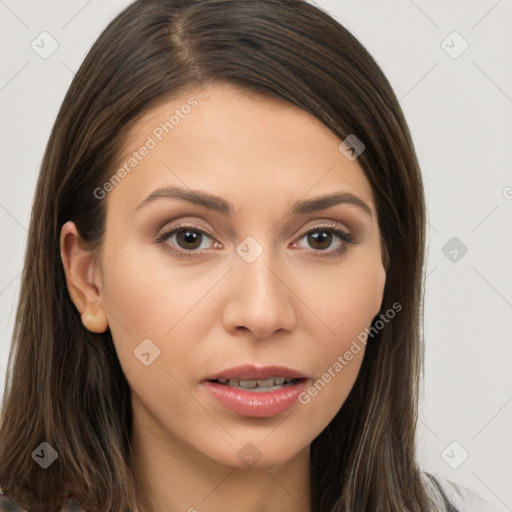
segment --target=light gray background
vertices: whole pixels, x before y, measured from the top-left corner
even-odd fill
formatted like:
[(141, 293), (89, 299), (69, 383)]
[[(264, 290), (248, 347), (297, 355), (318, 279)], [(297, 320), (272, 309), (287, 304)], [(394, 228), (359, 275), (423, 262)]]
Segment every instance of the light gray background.
[[(421, 463), (424, 468), (473, 489), (504, 511), (512, 509), (512, 370), (512, 270), (512, 72), (512, 0), (447, 1), (413, 0), (360, 1), (316, 0), (316, 4), (326, 9), (364, 44), (382, 68), (392, 84), (410, 125), (423, 173), (429, 214), (429, 247), (425, 303), (426, 373), (419, 434)], [(35, 182), (50, 129), (69, 84), (87, 52), (106, 24), (129, 2), (125, 0), (92, 0), (42, 1), (0, 0), (0, 103), (1, 119), (0, 228), (2, 244), (0, 259), (0, 393), (3, 387)], [(58, 42), (58, 49), (45, 60), (30, 47), (33, 41), (43, 47), (41, 32), (46, 31)], [(461, 243), (468, 249), (462, 257)], [(468, 47), (460, 56), (466, 40)]]

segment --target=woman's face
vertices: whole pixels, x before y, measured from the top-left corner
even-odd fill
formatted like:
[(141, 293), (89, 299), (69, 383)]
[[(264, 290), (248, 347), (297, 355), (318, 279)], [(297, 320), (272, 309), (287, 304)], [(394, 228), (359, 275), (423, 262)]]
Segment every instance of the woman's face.
[[(264, 468), (287, 461), (309, 446), (337, 413), (353, 386), (365, 349), (353, 350), (353, 343), (380, 311), (386, 275), (381, 256), (380, 237), (371, 187), (357, 161), (348, 159), (338, 148), (341, 141), (314, 117), (288, 103), (251, 94), (224, 84), (205, 90), (194, 90), (156, 108), (132, 131), (115, 172), (125, 166), (102, 190), (108, 190), (105, 238), (101, 254), (101, 300), (123, 370), (131, 388), (134, 415), (152, 432), (187, 450), (197, 451), (220, 463), (238, 467), (254, 464)], [(352, 194), (369, 208), (345, 202), (310, 201), (333, 194)], [(262, 377), (286, 377), (289, 371), (306, 378), (288, 386)], [(243, 391), (236, 385), (235, 377), (245, 379)], [(234, 379), (227, 383), (209, 381), (216, 377)], [(306, 391), (317, 381), (317, 392)], [(228, 370), (244, 364), (246, 369)], [(270, 392), (260, 387), (276, 387)]]

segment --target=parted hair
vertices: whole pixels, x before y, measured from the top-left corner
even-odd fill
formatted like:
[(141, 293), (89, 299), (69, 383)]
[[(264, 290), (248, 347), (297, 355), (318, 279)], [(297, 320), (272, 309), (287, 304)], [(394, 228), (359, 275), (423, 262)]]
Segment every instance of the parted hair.
[[(99, 201), (93, 192), (109, 179), (129, 133), (144, 115), (159, 104), (193, 88), (222, 82), (294, 104), (317, 118), (342, 140), (352, 133), (366, 145), (358, 160), (374, 195), (387, 273), (382, 312), (399, 302), (402, 310), (369, 340), (360, 372), (344, 405), (311, 445), (312, 512), (424, 512), (437, 510), (417, 464), (415, 442), (422, 349), (423, 296), (425, 243), (425, 202), (421, 174), (410, 132), (392, 87), (369, 52), (347, 29), (318, 7), (301, 0), (137, 0), (111, 21), (91, 48), (69, 88), (52, 129), (42, 163), (34, 198), (0, 420), (0, 489), (25, 503), (31, 512), (56, 511), (71, 495), (90, 512), (142, 512), (138, 505), (141, 490), (130, 469), (132, 412), (129, 387), (114, 349), (110, 330), (100, 334), (87, 331), (68, 293), (59, 247), (60, 229), (66, 221), (74, 221), (83, 241), (92, 249), (101, 246), (105, 229), (106, 201)], [(58, 459), (45, 470), (35, 463), (30, 454), (44, 440), (58, 451)]]

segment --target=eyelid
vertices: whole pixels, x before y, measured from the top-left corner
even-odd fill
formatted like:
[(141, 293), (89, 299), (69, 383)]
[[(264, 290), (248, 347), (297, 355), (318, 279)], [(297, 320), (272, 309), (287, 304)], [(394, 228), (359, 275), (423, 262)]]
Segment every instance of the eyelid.
[[(339, 221), (319, 221), (307, 228), (303, 228), (299, 235), (294, 235), (294, 244), (313, 232), (323, 229), (330, 231), (342, 241), (341, 247), (329, 250), (316, 250), (312, 249), (308, 251), (316, 257), (332, 258), (341, 257), (348, 248), (348, 246), (357, 243), (357, 240), (350, 231)], [(188, 258), (193, 257), (200, 257), (208, 249), (198, 250), (186, 250), (172, 247), (168, 239), (180, 230), (190, 228), (210, 238), (215, 242), (222, 245), (210, 231), (203, 226), (193, 221), (182, 221), (171, 227), (162, 229), (156, 240), (158, 244), (162, 245), (164, 249), (170, 252), (175, 256)]]
[(160, 234), (156, 236), (159, 238), (167, 237), (171, 234), (181, 229), (192, 228), (202, 233), (207, 235), (212, 238), (215, 238), (215, 235), (207, 228), (203, 225), (195, 222), (195, 221), (183, 221), (179, 221), (171, 227), (167, 225), (160, 230), (159, 231)]
[[(190, 220), (181, 218), (174, 226), (173, 221), (167, 222), (159, 231), (158, 238), (164, 235), (168, 235), (173, 231), (182, 228), (193, 228), (204, 233), (213, 238), (217, 238), (215, 234), (202, 224), (195, 220)], [(354, 236), (353, 235), (352, 229), (348, 227), (345, 223), (331, 219), (321, 220), (311, 220), (310, 223), (306, 223), (306, 226), (311, 223), (310, 227), (302, 227), (292, 236), (296, 237), (303, 235), (317, 228), (329, 228), (341, 230), (348, 235)], [(235, 236), (236, 236), (235, 232), (230, 229), (228, 231)], [(169, 227), (172, 223), (173, 228)]]
[(339, 221), (331, 220), (317, 220), (307, 223), (305, 229), (303, 226), (297, 233), (295, 236), (302, 236), (312, 231), (315, 231), (316, 229), (325, 228), (341, 231), (347, 235), (351, 235), (352, 231), (347, 225)]
[[(329, 231), (341, 240), (341, 246), (337, 248), (329, 250), (316, 250), (312, 249), (308, 251), (312, 256), (314, 258), (323, 258), (340, 259), (349, 248), (349, 246), (357, 243), (357, 241), (350, 231), (340, 227), (341, 223), (334, 221), (317, 224), (305, 230), (296, 240), (301, 240), (308, 235), (317, 231), (323, 231), (321, 230)], [(292, 242), (295, 244), (298, 242)]]

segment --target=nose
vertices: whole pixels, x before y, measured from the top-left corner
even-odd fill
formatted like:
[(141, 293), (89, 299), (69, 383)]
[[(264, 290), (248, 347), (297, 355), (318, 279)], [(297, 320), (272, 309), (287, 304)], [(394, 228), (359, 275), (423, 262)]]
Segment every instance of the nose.
[(249, 331), (256, 338), (260, 339), (270, 337), (276, 332), (281, 330), (291, 332), (295, 329), (297, 320), (294, 308), (295, 296), (293, 292), (294, 287), (290, 273), (285, 271), (284, 262), (279, 266), (269, 250), (263, 252), (254, 262), (248, 263), (240, 259), (235, 262), (235, 266), (229, 274), (227, 278), (229, 282), (227, 288), (228, 296), (223, 314), (223, 320), (225, 329), (232, 334), (238, 334), (242, 331)]

